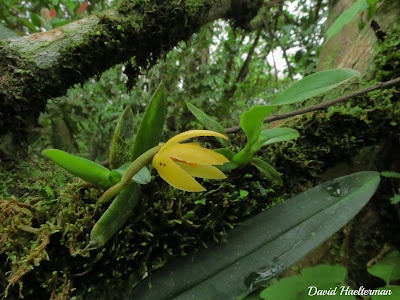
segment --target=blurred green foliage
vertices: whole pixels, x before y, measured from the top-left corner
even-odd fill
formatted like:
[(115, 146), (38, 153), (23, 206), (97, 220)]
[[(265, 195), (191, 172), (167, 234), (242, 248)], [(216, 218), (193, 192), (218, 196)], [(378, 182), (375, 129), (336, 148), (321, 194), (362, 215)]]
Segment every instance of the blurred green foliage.
[[(107, 159), (109, 144), (119, 116), (127, 105), (131, 105), (136, 125), (140, 122), (146, 106), (152, 94), (160, 81), (164, 82), (168, 96), (167, 119), (163, 140), (175, 133), (194, 128), (203, 128), (186, 107), (185, 101), (194, 105), (213, 117), (225, 127), (238, 125), (241, 113), (256, 104), (266, 104), (272, 100), (278, 92), (292, 83), (293, 79), (310, 73), (315, 70), (319, 45), (323, 27), (317, 23), (326, 15), (326, 3), (317, 0), (309, 1), (289, 1), (265, 6), (256, 19), (259, 29), (252, 32), (232, 28), (228, 22), (220, 20), (205, 26), (189, 40), (181, 43), (153, 68), (136, 78), (129, 78), (130, 61), (125, 65), (119, 65), (81, 85), (71, 88), (65, 96), (49, 100), (46, 112), (40, 118), (41, 128), (34, 139), (33, 152), (38, 153), (35, 149), (52, 147), (80, 155), (92, 160), (99, 161)], [(14, 0), (5, 0), (0, 11), (1, 24), (7, 29), (22, 35), (48, 30), (108, 8), (117, 7), (122, 0), (103, 1), (39, 0), (27, 3)], [(130, 91), (126, 86), (128, 81), (135, 83)]]

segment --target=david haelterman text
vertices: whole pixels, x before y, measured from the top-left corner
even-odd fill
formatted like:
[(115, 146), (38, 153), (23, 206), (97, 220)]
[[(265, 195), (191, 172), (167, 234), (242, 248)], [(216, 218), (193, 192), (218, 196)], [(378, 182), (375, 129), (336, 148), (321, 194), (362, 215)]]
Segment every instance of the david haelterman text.
[(315, 286), (309, 286), (308, 289), (308, 295), (311, 296), (325, 296), (337, 295), (360, 296), (372, 296), (377, 295), (384, 296), (388, 295), (388, 296), (392, 294), (392, 291), (389, 289), (374, 290), (366, 289), (362, 286), (358, 289), (356, 290), (352, 289), (348, 286), (340, 286), (332, 288), (327, 289), (319, 289)]

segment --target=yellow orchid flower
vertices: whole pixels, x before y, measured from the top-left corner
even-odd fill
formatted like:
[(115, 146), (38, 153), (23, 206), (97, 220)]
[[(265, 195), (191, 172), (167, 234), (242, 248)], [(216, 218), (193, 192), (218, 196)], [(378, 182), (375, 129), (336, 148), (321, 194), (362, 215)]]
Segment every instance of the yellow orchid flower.
[(188, 143), (180, 144), (181, 141), (191, 138), (201, 136), (215, 136), (227, 139), (227, 137), (219, 133), (206, 130), (191, 130), (179, 134), (167, 141), (153, 158), (153, 165), (163, 179), (168, 183), (176, 188), (186, 191), (193, 192), (205, 191), (205, 188), (196, 181), (193, 177), (214, 179), (223, 179), (227, 177), (218, 169), (212, 165), (221, 165), (230, 161), (224, 156), (211, 150), (202, 147), (195, 143)]

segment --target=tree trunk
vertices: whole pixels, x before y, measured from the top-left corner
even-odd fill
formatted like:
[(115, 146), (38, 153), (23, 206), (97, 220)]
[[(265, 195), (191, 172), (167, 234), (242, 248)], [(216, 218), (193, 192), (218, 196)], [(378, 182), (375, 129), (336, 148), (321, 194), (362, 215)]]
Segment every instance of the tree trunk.
[[(340, 32), (331, 38), (323, 48), (320, 55), (320, 61), (318, 67), (319, 70), (325, 70), (333, 68), (351, 68), (356, 69), (364, 74), (374, 69), (374, 65), (373, 61), (376, 55), (378, 47), (381, 42), (377, 37), (371, 25), (371, 21), (367, 21), (364, 13), (362, 16), (363, 20), (367, 22), (361, 31), (357, 28), (361, 13), (350, 22), (346, 24)], [(393, 26), (400, 23), (400, 7), (397, 1), (384, 1), (372, 19), (378, 23), (383, 32), (390, 31)], [(332, 24), (335, 19), (349, 7), (357, 1), (353, 0), (343, 0), (341, 1), (331, 1), (329, 13), (329, 17), (327, 23), (327, 29)]]

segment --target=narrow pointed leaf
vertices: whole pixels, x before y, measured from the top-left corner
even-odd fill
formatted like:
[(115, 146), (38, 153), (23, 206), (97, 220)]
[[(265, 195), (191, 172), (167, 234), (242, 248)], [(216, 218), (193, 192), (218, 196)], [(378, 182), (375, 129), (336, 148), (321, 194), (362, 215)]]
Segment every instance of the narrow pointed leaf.
[[(206, 129), (218, 132), (222, 134), (225, 134), (224, 129), (224, 127), (216, 121), (194, 105), (188, 102), (186, 102), (186, 104), (188, 108), (201, 124), (203, 124)], [(231, 141), (218, 138), (219, 142), (220, 141), (223, 146), (230, 146), (230, 142)]]
[(135, 139), (135, 133), (134, 116), (130, 106), (127, 106), (124, 111), (120, 118), (115, 130), (112, 140), (110, 148), (110, 157), (109, 155), (110, 168), (114, 169), (118, 168), (125, 163), (132, 161), (132, 156), (133, 147)]
[(274, 143), (290, 140), (295, 139), (299, 137), (299, 134), (297, 130), (291, 128), (287, 128), (281, 127), (283, 128), (275, 128), (263, 130), (260, 135), (259, 139), (252, 147), (253, 151), (256, 151), (263, 147), (268, 145)]
[(57, 164), (72, 174), (82, 179), (91, 183), (105, 187), (111, 186), (112, 184), (109, 178), (110, 172), (107, 168), (90, 160), (77, 156), (70, 154), (61, 150), (55, 149), (47, 149), (41, 152)]
[[(229, 232), (226, 244), (215, 244), (188, 256), (173, 261), (151, 275), (136, 286), (131, 294), (125, 298), (146, 300), (153, 299), (163, 300), (170, 299), (178, 300), (195, 299), (210, 300), (217, 299), (235, 299), (250, 292), (281, 273), (310, 252), (336, 232), (357, 214), (373, 195), (380, 181), (378, 172), (360, 172), (333, 180), (313, 188), (296, 196), (253, 217)], [(153, 288), (148, 288), (150, 282)]]
[(133, 161), (148, 150), (154, 147), (159, 144), (160, 139), (162, 132), (164, 124), (166, 112), (166, 98), (164, 85), (161, 83), (154, 94), (146, 110), (136, 135), (136, 138), (132, 154), (132, 159)]
[(254, 158), (252, 162), (252, 163), (264, 176), (266, 178), (271, 181), (274, 185), (277, 185), (282, 186), (283, 184), (282, 178), (280, 173), (278, 171), (265, 161), (258, 158)]
[(281, 105), (290, 104), (305, 100), (312, 97), (317, 96), (326, 92), (344, 83), (350, 79), (360, 75), (358, 71), (351, 69), (341, 68), (343, 69), (334, 69), (318, 72), (310, 75), (298, 81), (280, 93), (269, 105)]

